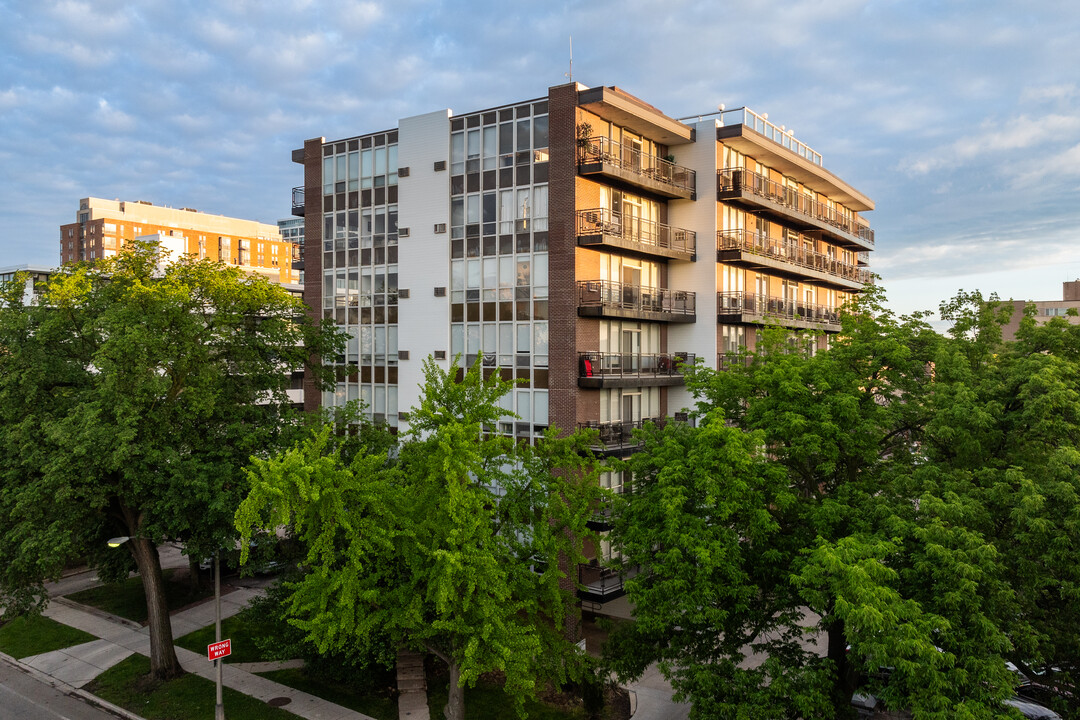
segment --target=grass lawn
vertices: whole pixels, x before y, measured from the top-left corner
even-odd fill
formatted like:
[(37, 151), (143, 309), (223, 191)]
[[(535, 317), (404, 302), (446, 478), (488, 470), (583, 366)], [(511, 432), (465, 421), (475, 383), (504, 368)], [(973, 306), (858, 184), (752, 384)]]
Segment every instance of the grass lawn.
[[(382, 693), (374, 689), (362, 690), (309, 677), (302, 669), (286, 669), (259, 673), (260, 676), (337, 704), (380, 720), (398, 720), (398, 709), (396, 700), (387, 693)], [(441, 712), (431, 714), (432, 718), (441, 717)], [(392, 675), (388, 682), (393, 682)]]
[[(106, 671), (84, 689), (149, 720), (213, 720), (215, 709), (215, 683), (191, 673), (165, 683), (153, 683), (147, 679), (150, 667), (148, 658), (136, 654)], [(224, 688), (223, 703), (228, 720), (296, 720), (297, 716), (228, 688)]]
[(14, 619), (0, 627), (0, 651), (19, 659), (92, 641), (95, 637), (85, 632), (62, 624), (43, 616), (21, 617)]
[[(222, 637), (232, 639), (232, 654), (227, 658), (227, 663), (258, 662), (265, 660), (261, 655), (254, 641), (256, 637), (274, 636), (276, 626), (272, 621), (268, 621), (265, 615), (248, 608), (233, 616), (222, 620)], [(214, 626), (210, 625), (201, 629), (178, 638), (175, 643), (179, 646), (200, 654), (205, 654), (208, 645), (214, 641)]]
[[(69, 599), (139, 623), (146, 623), (148, 615), (141, 578), (137, 576), (118, 583), (103, 585), (68, 595)], [(170, 611), (213, 595), (213, 588), (200, 588), (200, 592), (192, 594), (187, 580), (173, 582), (174, 570), (168, 569), (163, 572), (166, 598)]]

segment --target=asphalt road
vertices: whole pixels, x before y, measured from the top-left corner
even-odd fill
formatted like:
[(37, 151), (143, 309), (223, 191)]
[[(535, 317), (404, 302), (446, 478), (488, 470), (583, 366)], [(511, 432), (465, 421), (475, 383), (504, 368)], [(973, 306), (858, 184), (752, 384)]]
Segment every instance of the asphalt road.
[(51, 686), (0, 660), (0, 716), (7, 720), (118, 720), (116, 716), (91, 705), (80, 699), (66, 695)]

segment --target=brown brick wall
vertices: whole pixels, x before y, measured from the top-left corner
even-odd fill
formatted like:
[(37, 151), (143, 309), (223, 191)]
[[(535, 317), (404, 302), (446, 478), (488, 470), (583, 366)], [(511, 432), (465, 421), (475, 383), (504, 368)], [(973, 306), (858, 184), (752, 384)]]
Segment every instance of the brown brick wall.
[[(320, 137), (305, 141), (304, 150), (305, 222), (305, 240), (304, 255), (305, 271), (304, 302), (309, 306), (309, 314), (315, 323), (321, 322), (322, 310), (323, 275), (322, 256), (322, 147), (325, 139)], [(304, 411), (316, 411), (321, 405), (321, 391), (309, 376), (305, 376), (304, 385)]]
[(577, 318), (575, 258), (576, 254), (575, 219), (576, 199), (576, 143), (575, 126), (577, 94), (576, 83), (549, 88), (549, 91), (549, 279), (550, 354), (549, 361), (549, 410), (550, 422), (565, 432), (575, 429), (577, 415)]

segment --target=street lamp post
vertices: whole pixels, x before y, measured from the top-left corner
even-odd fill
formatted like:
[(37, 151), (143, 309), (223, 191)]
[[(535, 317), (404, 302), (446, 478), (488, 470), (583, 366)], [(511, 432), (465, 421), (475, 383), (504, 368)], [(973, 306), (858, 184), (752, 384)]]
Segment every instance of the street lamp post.
[[(215, 550), (214, 559), (214, 584), (215, 606), (215, 643), (221, 643), (221, 614), (220, 591), (220, 550)], [(216, 693), (215, 720), (225, 720), (223, 705), (222, 676), (222, 662), (220, 658), (214, 660), (216, 671)], [(121, 536), (108, 539), (107, 543), (110, 548), (116, 548), (130, 540), (131, 536)]]

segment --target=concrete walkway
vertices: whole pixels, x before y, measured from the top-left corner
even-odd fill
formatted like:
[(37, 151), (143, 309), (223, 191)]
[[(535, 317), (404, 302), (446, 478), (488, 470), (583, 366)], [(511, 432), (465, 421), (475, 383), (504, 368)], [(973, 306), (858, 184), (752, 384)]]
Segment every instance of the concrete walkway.
[(424, 667), (424, 657), (421, 653), (399, 650), (397, 656), (397, 686), (400, 694), (398, 700), (399, 720), (430, 720), (430, 713), (427, 695), (426, 677)]
[[(25, 668), (67, 692), (93, 700), (97, 700), (80, 689), (101, 673), (135, 653), (149, 655), (149, 630), (132, 622), (55, 596), (43, 615), (56, 621), (84, 631), (99, 639), (87, 643), (14, 661), (6, 656), (1, 658)], [(223, 682), (225, 686), (274, 705), (308, 720), (373, 720), (365, 715), (253, 674), (251, 666), (256, 664), (231, 665), (226, 662), (223, 667)], [(174, 638), (214, 623), (215, 614), (212, 600), (174, 614), (171, 618)], [(176, 653), (183, 669), (213, 682), (215, 678), (214, 664), (205, 656), (176, 646)], [(222, 619), (237, 613), (262, 591), (257, 589), (240, 588), (222, 596)], [(51, 593), (70, 592), (96, 584), (97, 578), (92, 572), (64, 579), (49, 589)], [(138, 716), (98, 701), (101, 705), (122, 716), (138, 720)]]

